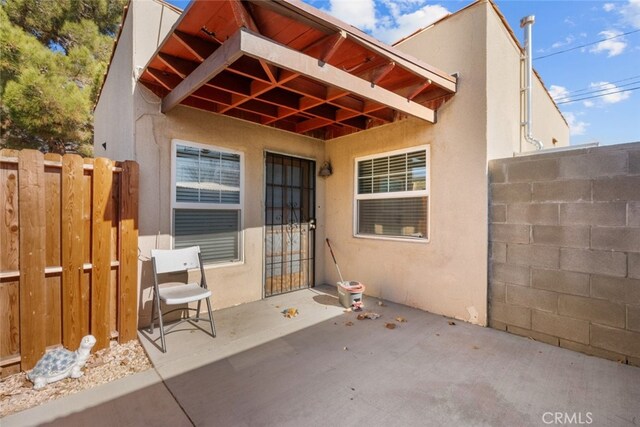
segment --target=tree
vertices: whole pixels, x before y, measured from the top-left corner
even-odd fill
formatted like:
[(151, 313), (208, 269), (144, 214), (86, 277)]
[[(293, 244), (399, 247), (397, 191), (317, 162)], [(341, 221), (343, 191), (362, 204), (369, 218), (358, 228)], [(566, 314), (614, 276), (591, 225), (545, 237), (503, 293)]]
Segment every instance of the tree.
[(113, 40), (126, 0), (0, 0), (0, 116), (0, 147), (21, 148), (37, 148), (45, 151), (63, 153), (70, 150), (90, 155), (92, 139), (92, 111), (111, 52)]

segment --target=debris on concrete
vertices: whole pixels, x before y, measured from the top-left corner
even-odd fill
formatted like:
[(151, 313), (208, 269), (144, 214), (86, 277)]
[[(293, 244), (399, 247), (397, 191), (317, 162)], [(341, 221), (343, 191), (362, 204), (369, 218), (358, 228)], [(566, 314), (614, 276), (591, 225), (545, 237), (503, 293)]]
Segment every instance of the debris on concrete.
[(349, 321), (345, 323), (345, 326), (353, 326), (354, 324), (353, 322)]
[(347, 308), (343, 310), (343, 312), (348, 313), (353, 311), (352, 308)]
[(382, 307), (386, 307), (386, 304), (382, 301), (381, 300), (377, 302), (378, 306)]
[(473, 349), (476, 350), (480, 349), (480, 347), (479, 347), (475, 345), (474, 344)]
[(355, 301), (357, 302), (353, 302), (352, 307), (353, 311), (360, 311), (362, 310), (364, 306), (362, 301)]
[(385, 323), (385, 327), (388, 329), (394, 329), (396, 328), (396, 324), (392, 322), (388, 323)]
[(343, 347), (344, 352), (345, 351), (348, 351), (348, 347), (344, 346), (346, 347)]
[(122, 345), (112, 340), (110, 347), (99, 351), (89, 356), (84, 369), (84, 375), (78, 379), (67, 378), (57, 382), (49, 384), (45, 388), (38, 390), (33, 389), (33, 384), (28, 380), (25, 372), (14, 374), (0, 380), (0, 418), (10, 415), (64, 396), (72, 394), (151, 368), (151, 364), (138, 340), (133, 340)]
[(364, 312), (366, 313), (358, 314), (357, 318), (358, 320), (371, 319), (373, 320), (378, 318), (381, 317), (380, 314), (373, 312)]
[(399, 316), (395, 318), (396, 321), (400, 323), (405, 323), (407, 322), (406, 318), (402, 317), (403, 316)]
[(289, 308), (283, 311), (283, 313), (285, 318), (291, 318), (296, 317), (299, 313), (297, 309), (295, 308)]
[(457, 324), (453, 321), (449, 321), (448, 324), (452, 326), (454, 326)]

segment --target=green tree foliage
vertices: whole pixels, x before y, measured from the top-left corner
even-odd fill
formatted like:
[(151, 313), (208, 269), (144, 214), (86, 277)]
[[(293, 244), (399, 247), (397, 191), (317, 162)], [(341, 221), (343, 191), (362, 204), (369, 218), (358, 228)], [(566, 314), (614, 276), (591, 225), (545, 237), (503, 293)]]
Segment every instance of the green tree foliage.
[(92, 138), (92, 111), (109, 59), (114, 38), (127, 0), (0, 0), (0, 147), (21, 148), (37, 148), (45, 151), (56, 152), (77, 151), (84, 154), (90, 153)]

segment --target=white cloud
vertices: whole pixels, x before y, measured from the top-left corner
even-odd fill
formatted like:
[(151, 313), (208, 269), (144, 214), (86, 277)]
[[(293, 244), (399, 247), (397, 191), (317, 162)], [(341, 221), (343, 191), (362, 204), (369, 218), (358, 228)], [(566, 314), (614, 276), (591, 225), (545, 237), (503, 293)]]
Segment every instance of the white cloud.
[(571, 136), (583, 135), (586, 133), (586, 129), (590, 124), (579, 120), (574, 113), (570, 112), (565, 112), (563, 114), (569, 125), (570, 131)]
[(618, 12), (621, 14), (623, 23), (632, 27), (640, 29), (640, 0), (629, 0), (627, 4), (623, 6), (618, 8)]
[(589, 100), (585, 100), (584, 102), (583, 100), (583, 105), (588, 108), (590, 108), (594, 106), (595, 104), (593, 101)]
[(552, 48), (558, 48), (566, 46), (571, 44), (575, 41), (575, 37), (572, 35), (568, 35), (563, 41), (559, 41), (552, 44)]
[(381, 25), (374, 30), (373, 35), (383, 41), (389, 43), (397, 41), (403, 37), (407, 36), (416, 30), (428, 26), (443, 17), (450, 13), (446, 8), (440, 5), (427, 5), (410, 13), (403, 13), (398, 9), (392, 12), (394, 16), (393, 22), (381, 23)]
[[(450, 13), (446, 8), (438, 4), (426, 4), (428, 0), (329, 0), (329, 6), (328, 13), (362, 30), (370, 32), (373, 36), (387, 43), (391, 43), (409, 35), (418, 29), (425, 27)], [(379, 13), (376, 17), (376, 5), (385, 7), (388, 13)]]
[(374, 0), (330, 0), (330, 6), (328, 13), (362, 30), (372, 30), (376, 27), (375, 8)]
[(589, 87), (595, 91), (600, 91), (593, 95), (601, 95), (600, 99), (606, 104), (614, 104), (628, 99), (631, 95), (631, 91), (621, 91), (614, 83), (604, 82), (599, 82), (591, 83)]
[(565, 100), (569, 100), (567, 96), (569, 92), (568, 91), (565, 87), (557, 85), (551, 85), (549, 91), (549, 93), (554, 100), (562, 99)]
[(609, 12), (615, 9), (615, 5), (612, 3), (606, 3), (603, 5), (603, 9), (605, 12)]
[(593, 53), (597, 53), (606, 52), (608, 57), (616, 56), (620, 54), (624, 51), (627, 46), (627, 44), (623, 37), (619, 37), (614, 39), (610, 39), (612, 37), (620, 36), (622, 32), (615, 30), (606, 30), (599, 33), (602, 38), (609, 38), (610, 40), (605, 40), (597, 44), (588, 51)]

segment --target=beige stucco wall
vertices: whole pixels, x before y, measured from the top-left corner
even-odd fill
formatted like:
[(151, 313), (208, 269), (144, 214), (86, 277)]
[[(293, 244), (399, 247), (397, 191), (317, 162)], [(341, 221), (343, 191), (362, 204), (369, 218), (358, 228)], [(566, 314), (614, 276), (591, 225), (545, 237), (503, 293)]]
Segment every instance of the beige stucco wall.
[[(561, 147), (570, 145), (570, 131), (568, 125), (559, 112), (551, 98), (539, 78), (534, 78), (533, 95), (532, 133), (535, 138), (540, 140), (544, 144), (544, 148), (550, 148)], [(522, 151), (532, 151), (533, 147), (530, 143), (526, 150)], [(551, 142), (554, 138), (559, 142), (555, 145)]]
[[(525, 98), (521, 90), (524, 79), (524, 63), (521, 59), (521, 49), (508, 32), (494, 8), (487, 2), (472, 7), (485, 7), (487, 11), (487, 40), (486, 44), (487, 60), (487, 147), (489, 160), (499, 158), (510, 157), (515, 153), (535, 151), (536, 147), (524, 140), (524, 129), (520, 124), (525, 118), (523, 109)], [(533, 74), (533, 136), (543, 142), (545, 148), (553, 148), (552, 139), (558, 140), (556, 147), (569, 146), (569, 129), (543, 85), (538, 76)], [(534, 26), (534, 44), (535, 42), (535, 24)]]
[[(244, 261), (237, 263), (206, 267), (207, 281), (214, 294), (213, 304), (216, 309), (262, 299), (264, 246), (263, 226), (264, 222), (264, 151), (277, 152), (316, 160), (317, 165), (324, 161), (324, 143), (318, 140), (186, 107), (177, 107), (166, 115), (159, 114), (157, 104), (149, 101), (155, 96), (143, 88), (138, 88), (136, 99), (136, 110), (144, 113), (136, 123), (136, 159), (140, 165), (140, 234), (139, 245), (141, 253), (141, 280), (140, 323), (145, 324), (148, 320), (150, 305), (152, 280), (150, 264), (147, 260), (152, 248), (169, 248), (171, 244), (171, 140), (178, 139), (236, 150), (244, 154), (244, 159), (243, 232)], [(318, 226), (316, 232), (316, 283), (324, 283), (324, 256), (322, 250), (325, 228), (325, 190), (324, 181), (318, 179), (316, 191), (316, 216)]]
[[(431, 43), (425, 34), (420, 34), (398, 45), (399, 49), (449, 72), (460, 72), (459, 91), (438, 113), (438, 123), (433, 125), (412, 119), (327, 142), (327, 156), (333, 162), (335, 174), (327, 179), (327, 234), (335, 243), (335, 249), (345, 276), (365, 283), (369, 294), (437, 313), (484, 325), (486, 321), (487, 258), (487, 216), (485, 90), (485, 59), (482, 53), (485, 36), (484, 10), (479, 8), (451, 18), (453, 25), (433, 28), (430, 36), (448, 43)], [(426, 243), (388, 241), (353, 237), (354, 162), (356, 157), (429, 143), (431, 152), (430, 241)], [(324, 267), (332, 283), (338, 280), (332, 266), (328, 261)]]
[[(480, 2), (402, 42), (399, 49), (449, 72), (459, 72), (458, 93), (438, 111), (435, 125), (411, 119), (330, 141), (324, 142), (254, 124), (185, 107), (178, 107), (166, 115), (160, 113), (160, 100), (142, 85), (133, 83), (134, 68), (145, 65), (177, 17), (174, 12), (152, 0), (136, 0), (131, 11), (132, 21), (126, 23), (104, 93), (96, 110), (96, 146), (101, 138), (111, 138), (106, 155), (116, 159), (132, 158), (140, 163), (140, 227), (141, 325), (147, 321), (150, 307), (151, 268), (148, 259), (151, 248), (171, 247), (171, 140), (178, 139), (232, 149), (245, 154), (245, 184), (243, 216), (244, 259), (240, 264), (207, 267), (207, 279), (214, 292), (214, 307), (220, 308), (260, 299), (263, 285), (264, 150), (315, 159), (319, 165), (327, 159), (333, 163), (334, 175), (317, 181), (316, 283), (336, 283), (337, 273), (324, 245), (324, 236), (331, 237), (345, 277), (366, 283), (368, 294), (483, 325), (487, 322), (487, 160), (496, 157), (507, 157), (520, 150), (520, 61), (517, 46), (499, 21), (498, 16), (489, 3)], [(367, 239), (353, 237), (354, 162), (357, 157), (429, 143), (431, 155), (430, 242), (423, 243)], [(537, 137), (568, 141), (568, 130), (546, 94), (536, 96), (535, 123), (545, 123), (548, 128)], [(133, 143), (122, 142), (127, 139), (116, 135), (125, 128)], [(543, 89), (536, 80), (536, 92)]]
[[(132, 95), (137, 88), (136, 81), (136, 69), (144, 67), (180, 15), (172, 9), (154, 0), (134, 0), (129, 4), (129, 8), (108, 73), (94, 112), (94, 153), (96, 157), (100, 156), (118, 160), (126, 160), (135, 159), (134, 144), (134, 124), (138, 117), (135, 113)], [(101, 144), (107, 143), (106, 150)]]
[[(117, 48), (112, 59), (107, 76), (94, 112), (94, 153), (96, 157), (106, 157), (120, 160), (133, 159), (133, 101), (131, 96), (134, 84), (132, 59), (133, 41), (133, 19), (131, 13), (128, 13), (121, 32)], [(101, 144), (107, 143), (106, 150)]]

